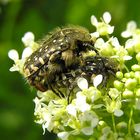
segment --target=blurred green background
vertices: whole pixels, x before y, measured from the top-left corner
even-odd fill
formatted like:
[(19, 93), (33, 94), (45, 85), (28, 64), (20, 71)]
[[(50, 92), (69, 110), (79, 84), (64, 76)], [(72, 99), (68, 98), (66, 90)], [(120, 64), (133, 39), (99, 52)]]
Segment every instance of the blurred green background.
[(131, 20), (135, 20), (140, 28), (140, 1), (138, 0), (87, 0), (0, 0), (0, 140), (56, 140), (56, 135), (46, 132), (46, 134), (42, 136), (42, 127), (34, 123), (34, 105), (33, 100), (36, 95), (34, 90), (30, 88), (20, 74), (16, 72), (13, 73), (9, 72), (9, 68), (13, 65), (13, 61), (8, 58), (7, 54), (9, 49), (17, 49), (19, 52), (21, 54), (24, 47), (21, 41), (21, 39), (25, 32), (31, 31), (35, 34), (36, 40), (41, 38), (49, 31), (56, 27), (71, 24), (84, 26), (90, 30), (90, 32), (95, 31), (90, 22), (90, 16), (93, 14), (100, 18), (105, 11), (109, 11), (111, 13), (113, 20), (112, 18), (111, 24), (116, 26), (115, 27), (116, 36), (119, 36), (120, 32), (124, 30), (127, 22)]

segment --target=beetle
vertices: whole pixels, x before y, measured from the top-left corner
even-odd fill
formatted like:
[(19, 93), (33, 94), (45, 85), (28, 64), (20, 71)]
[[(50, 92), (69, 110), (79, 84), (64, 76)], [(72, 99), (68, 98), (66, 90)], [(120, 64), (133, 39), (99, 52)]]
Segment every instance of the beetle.
[(68, 73), (69, 70), (73, 70), (77, 69), (80, 62), (80, 54), (81, 52), (85, 52), (89, 50), (93, 50), (96, 51), (96, 50), (93, 46), (93, 41), (91, 40), (91, 36), (88, 31), (88, 30), (82, 27), (76, 27), (78, 26), (74, 27), (70, 27), (60, 28), (56, 30), (48, 36), (44, 38), (42, 42), (40, 43), (40, 47), (34, 52), (29, 56), (24, 64), (23, 70), (28, 82), (39, 90), (43, 92), (47, 90), (48, 89), (52, 89), (52, 83), (56, 83), (54, 82), (56, 75), (60, 75), (62, 73)]
[[(26, 78), (30, 85), (34, 86), (37, 89), (43, 92), (44, 92), (49, 89), (50, 89), (55, 92), (58, 96), (64, 97), (64, 94), (59, 90), (61, 87), (65, 87), (71, 90), (74, 88), (76, 81), (77, 77), (84, 76), (88, 78), (89, 80), (93, 73), (94, 74), (99, 74), (108, 75), (109, 71), (113, 71), (111, 72), (114, 73), (114, 69), (108, 65), (106, 65), (108, 61), (108, 59), (104, 58), (103, 57), (99, 55), (98, 50), (94, 47), (94, 43), (90, 34), (88, 30), (82, 27), (73, 26), (71, 27), (59, 28), (57, 29), (49, 35), (47, 36), (39, 43), (40, 47), (29, 56), (26, 60), (23, 68), (24, 74)], [(86, 55), (90, 52), (94, 52), (94, 56)]]

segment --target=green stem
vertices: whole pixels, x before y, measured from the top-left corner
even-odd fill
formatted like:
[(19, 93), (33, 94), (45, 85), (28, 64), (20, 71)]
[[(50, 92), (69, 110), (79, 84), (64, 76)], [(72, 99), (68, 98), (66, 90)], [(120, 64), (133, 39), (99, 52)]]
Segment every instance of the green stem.
[(129, 71), (126, 65), (124, 65), (124, 69), (125, 68), (128, 73)]
[(112, 119), (113, 129), (116, 134), (116, 128), (114, 115), (112, 112)]
[(132, 121), (133, 111), (133, 107), (131, 106), (130, 114), (129, 118), (128, 127), (128, 133), (131, 137), (131, 127)]

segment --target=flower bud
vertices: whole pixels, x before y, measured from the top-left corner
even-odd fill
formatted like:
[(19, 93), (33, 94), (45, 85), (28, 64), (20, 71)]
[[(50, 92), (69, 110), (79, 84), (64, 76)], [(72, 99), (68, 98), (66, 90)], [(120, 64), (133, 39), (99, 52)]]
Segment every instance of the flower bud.
[(134, 71), (140, 71), (140, 65), (136, 64), (135, 64), (133, 65), (132, 65), (131, 69)]
[(105, 127), (107, 126), (106, 122), (104, 121), (99, 121), (98, 129), (101, 130)]
[(136, 56), (137, 61), (140, 62), (140, 51)]
[(115, 80), (114, 83), (114, 87), (118, 89), (118, 90), (122, 90), (124, 85), (123, 83), (117, 80)]
[(136, 97), (140, 98), (140, 89), (139, 87), (136, 91)]
[(132, 70), (130, 73), (130, 77), (133, 78), (134, 78), (135, 74)]
[(123, 73), (120, 71), (119, 70), (116, 74), (116, 76), (118, 79), (122, 79), (123, 77)]
[(140, 75), (140, 71), (136, 71), (134, 74), (134, 78), (139, 79)]
[(127, 133), (127, 123), (125, 122), (119, 122), (116, 126), (117, 130), (121, 132), (122, 132), (126, 131)]
[(130, 78), (131, 77), (130, 73), (125, 73), (124, 76), (126, 78)]
[(127, 79), (125, 83), (125, 87), (130, 90), (132, 90), (136, 87), (137, 83), (137, 80), (135, 79), (130, 78), (128, 79)]
[(134, 97), (134, 96), (133, 92), (129, 90), (125, 90), (122, 95), (123, 95), (124, 98), (130, 98)]
[(140, 42), (138, 42), (134, 47), (136, 53), (140, 52)]

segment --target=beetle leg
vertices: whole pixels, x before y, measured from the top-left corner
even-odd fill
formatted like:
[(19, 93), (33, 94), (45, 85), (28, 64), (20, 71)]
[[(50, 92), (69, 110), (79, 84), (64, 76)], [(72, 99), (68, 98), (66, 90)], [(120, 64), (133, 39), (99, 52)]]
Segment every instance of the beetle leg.
[[(56, 88), (56, 90), (52, 87), (52, 85), (50, 85), (50, 88), (57, 96), (61, 98), (64, 98), (64, 94), (59, 90)], [(56, 91), (57, 90), (57, 91)]]

